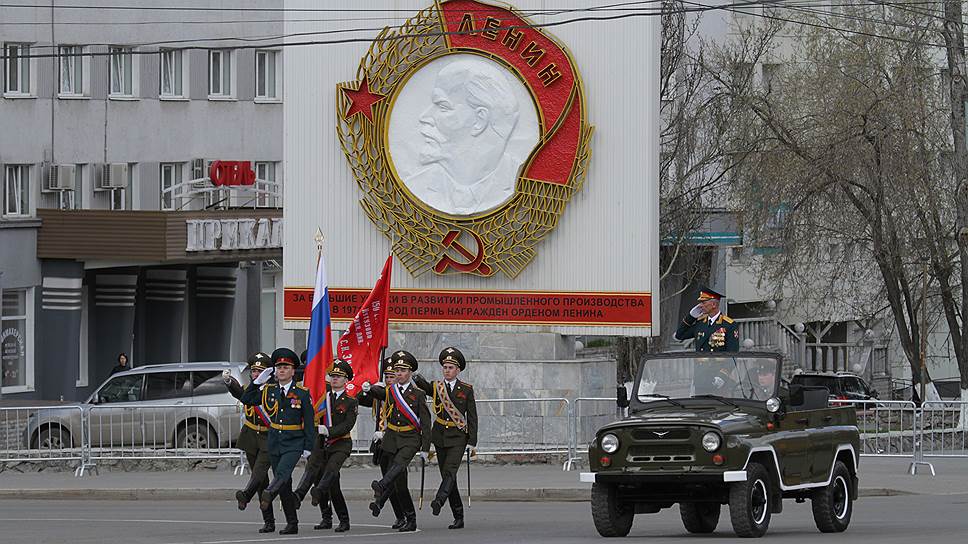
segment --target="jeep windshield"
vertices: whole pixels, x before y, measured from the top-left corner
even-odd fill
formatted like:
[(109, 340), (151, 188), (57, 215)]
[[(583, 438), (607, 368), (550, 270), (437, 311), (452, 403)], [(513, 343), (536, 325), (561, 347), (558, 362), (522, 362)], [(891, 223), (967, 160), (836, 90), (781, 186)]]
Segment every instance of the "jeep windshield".
[(744, 356), (738, 354), (734, 356), (695, 356), (644, 358), (636, 390), (639, 402), (651, 402), (661, 400), (717, 397), (725, 399), (736, 399), (764, 401), (775, 395), (777, 390), (779, 363), (776, 358), (757, 356)]

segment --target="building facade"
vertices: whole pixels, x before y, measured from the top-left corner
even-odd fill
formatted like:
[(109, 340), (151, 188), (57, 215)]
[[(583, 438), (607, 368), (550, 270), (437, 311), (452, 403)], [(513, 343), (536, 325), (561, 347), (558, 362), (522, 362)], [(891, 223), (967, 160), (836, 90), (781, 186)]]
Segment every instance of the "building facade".
[(29, 2), (0, 7), (3, 76), (0, 112), (0, 288), (3, 300), (0, 333), (4, 399), (80, 399), (103, 381), (124, 351), (133, 365), (195, 360), (244, 360), (247, 352), (275, 347), (281, 311), (281, 257), (283, 172), (282, 163), (282, 49), (244, 39), (281, 34), (281, 1), (255, 0), (239, 2), (239, 10), (226, 9), (223, 2), (194, 2), (192, 11), (138, 8), (156, 6), (152, 1), (136, 0), (119, 9), (110, 2), (88, 2), (81, 8), (58, 2)]

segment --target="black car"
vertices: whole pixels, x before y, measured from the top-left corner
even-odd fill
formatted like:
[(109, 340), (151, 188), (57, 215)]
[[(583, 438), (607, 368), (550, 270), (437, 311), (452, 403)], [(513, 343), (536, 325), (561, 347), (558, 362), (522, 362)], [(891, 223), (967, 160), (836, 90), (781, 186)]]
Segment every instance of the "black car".
[(832, 405), (838, 400), (846, 400), (857, 401), (878, 399), (878, 392), (870, 387), (863, 379), (856, 375), (848, 373), (830, 373), (805, 372), (793, 375), (791, 383), (803, 386), (814, 387), (824, 387), (828, 389)]

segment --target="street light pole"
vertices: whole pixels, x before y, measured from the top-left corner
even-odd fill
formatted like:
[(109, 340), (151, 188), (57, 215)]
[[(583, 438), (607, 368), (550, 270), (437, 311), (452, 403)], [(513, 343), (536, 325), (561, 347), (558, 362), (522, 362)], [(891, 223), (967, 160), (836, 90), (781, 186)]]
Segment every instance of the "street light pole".
[[(3, 306), (2, 302), (3, 298), (3, 272), (4, 271), (0, 270), (0, 329), (2, 329), (3, 311)], [(4, 373), (2, 357), (2, 351), (0, 351), (0, 401), (3, 397), (3, 383)], [(1, 345), (0, 349), (2, 349)]]
[(925, 396), (926, 390), (926, 354), (927, 324), (926, 317), (927, 295), (927, 276), (928, 272), (927, 263), (926, 261), (922, 263), (922, 292), (920, 338), (920, 382), (921, 390), (920, 399), (922, 404), (927, 400)]

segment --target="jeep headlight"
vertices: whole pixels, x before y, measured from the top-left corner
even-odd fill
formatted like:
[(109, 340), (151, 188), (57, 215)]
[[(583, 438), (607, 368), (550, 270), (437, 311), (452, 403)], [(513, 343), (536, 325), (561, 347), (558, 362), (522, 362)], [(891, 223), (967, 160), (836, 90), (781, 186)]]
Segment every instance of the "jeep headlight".
[(613, 434), (607, 434), (602, 437), (601, 442), (601, 447), (603, 451), (610, 454), (615, 453), (619, 448), (620, 443), (618, 437)]
[(769, 413), (774, 413), (778, 412), (781, 406), (781, 403), (779, 399), (775, 397), (771, 397), (765, 401), (766, 407)]
[(709, 452), (713, 452), (717, 450), (721, 445), (721, 440), (718, 434), (714, 432), (708, 432), (703, 435), (701, 442), (704, 449)]

